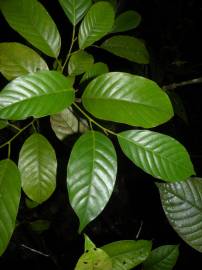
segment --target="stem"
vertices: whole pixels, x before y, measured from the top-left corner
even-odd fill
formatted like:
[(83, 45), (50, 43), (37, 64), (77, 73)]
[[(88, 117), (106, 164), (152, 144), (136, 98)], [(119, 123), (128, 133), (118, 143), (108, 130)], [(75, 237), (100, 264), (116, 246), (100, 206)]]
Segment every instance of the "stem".
[(8, 124), (9, 126), (19, 131), (21, 130), (21, 129), (13, 124), (9, 123)]
[(71, 54), (72, 50), (75, 40), (75, 26), (73, 26), (72, 37), (70, 47), (64, 63), (61, 69), (62, 73), (63, 72), (66, 65), (68, 61)]
[(202, 77), (198, 78), (196, 78), (191, 80), (185, 81), (178, 83), (174, 83), (167, 85), (163, 86), (163, 89), (168, 90), (173, 90), (179, 87), (182, 87), (183, 86), (195, 84), (202, 83)]

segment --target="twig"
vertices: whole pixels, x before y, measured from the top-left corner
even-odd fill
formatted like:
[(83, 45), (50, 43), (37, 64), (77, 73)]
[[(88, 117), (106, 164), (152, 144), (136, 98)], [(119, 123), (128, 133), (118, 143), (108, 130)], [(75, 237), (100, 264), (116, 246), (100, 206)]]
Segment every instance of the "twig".
[(202, 83), (202, 77), (198, 78), (196, 78), (191, 80), (185, 81), (178, 83), (174, 83), (167, 85), (163, 86), (162, 88), (166, 90), (173, 90), (179, 87), (185, 86), (188, 85), (197, 84)]
[(24, 244), (19, 245), (24, 248), (29, 250), (30, 251), (39, 255), (41, 255), (45, 257), (50, 257), (50, 255), (48, 254), (46, 254), (42, 252), (27, 246)]

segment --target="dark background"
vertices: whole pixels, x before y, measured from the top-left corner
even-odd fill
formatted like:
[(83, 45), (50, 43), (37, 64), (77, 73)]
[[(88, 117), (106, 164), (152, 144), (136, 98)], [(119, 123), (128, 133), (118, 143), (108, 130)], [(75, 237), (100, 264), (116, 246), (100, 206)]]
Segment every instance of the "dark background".
[[(110, 70), (122, 71), (122, 70), (148, 77), (156, 81), (162, 86), (201, 77), (202, 71), (202, 1), (186, 0), (130, 0), (120, 1), (118, 12), (120, 13), (129, 9), (134, 9), (142, 15), (142, 23), (138, 28), (127, 33), (143, 39), (145, 41), (151, 57), (151, 63), (147, 66), (134, 64), (94, 48), (88, 51), (94, 54), (96, 61), (104, 61), (110, 66)], [(73, 136), (63, 143), (59, 142), (51, 130), (47, 118), (41, 119), (40, 130), (51, 141), (57, 152), (59, 163), (57, 190), (49, 200), (34, 210), (26, 209), (23, 195), (18, 217), (20, 224), (17, 228), (5, 253), (0, 259), (0, 269), (9, 269), (14, 263), (21, 269), (42, 269), (46, 266), (50, 269), (73, 269), (77, 260), (83, 249), (83, 237), (77, 234), (78, 221), (68, 203), (65, 179), (66, 165), (72, 144), (77, 138)], [(183, 242), (168, 223), (161, 206), (158, 191), (151, 176), (145, 174), (124, 157), (117, 144), (116, 146), (119, 158), (119, 168), (116, 187), (111, 199), (107, 206), (100, 216), (87, 227), (85, 231), (98, 246), (105, 244), (112, 241), (127, 239), (135, 239), (141, 226), (139, 239), (145, 239), (152, 240), (154, 248), (160, 245), (171, 244), (180, 244), (180, 255), (175, 270), (186, 269), (193, 269), (193, 264), (202, 265), (202, 255)], [(176, 110), (176, 116), (170, 121), (154, 130), (173, 136), (186, 146), (189, 152), (198, 176), (202, 176), (202, 143), (201, 84), (194, 84), (176, 88), (173, 92), (177, 95), (171, 98), (177, 103)], [(56, 22), (62, 37), (63, 50), (61, 56), (67, 54), (71, 33), (71, 27), (57, 1), (43, 0), (42, 2)], [(1, 15), (1, 41), (17, 41), (26, 44), (25, 40), (9, 28)], [(38, 219), (45, 219), (51, 222), (49, 229), (41, 233), (34, 232), (30, 227), (29, 223)], [(19, 150), (24, 139), (22, 135), (14, 147), (13, 160), (17, 159)], [(43, 256), (27, 248), (27, 246), (43, 253)], [(1, 87), (7, 82), (1, 77)], [(51, 64), (51, 58), (46, 60)]]

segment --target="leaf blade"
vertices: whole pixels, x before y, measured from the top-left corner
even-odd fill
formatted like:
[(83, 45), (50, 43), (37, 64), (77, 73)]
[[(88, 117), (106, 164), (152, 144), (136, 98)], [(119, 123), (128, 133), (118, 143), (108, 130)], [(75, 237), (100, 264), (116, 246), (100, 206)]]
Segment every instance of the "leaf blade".
[(128, 10), (121, 14), (116, 18), (112, 32), (112, 33), (123, 32), (134, 29), (135, 28), (139, 25), (141, 21), (141, 17), (139, 13), (135, 11), (131, 10)]
[(99, 62), (94, 64), (93, 64), (89, 70), (83, 75), (81, 80), (80, 83), (84, 83), (82, 82), (92, 79), (97, 76), (102, 74), (107, 73), (109, 72), (109, 68), (108, 67), (105, 63)]

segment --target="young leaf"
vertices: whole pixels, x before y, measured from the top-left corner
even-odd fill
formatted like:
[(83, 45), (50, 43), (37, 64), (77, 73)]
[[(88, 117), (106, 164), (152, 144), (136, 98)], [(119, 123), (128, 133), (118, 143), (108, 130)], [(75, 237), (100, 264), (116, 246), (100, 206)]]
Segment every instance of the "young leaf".
[(137, 166), (149, 174), (159, 179), (170, 182), (185, 180), (191, 175), (195, 173), (188, 153), (182, 144), (181, 144), (173, 138), (159, 133), (146, 130), (128, 130), (130, 131), (125, 131), (118, 134), (118, 140), (123, 151), (128, 158)]
[(40, 206), (40, 204), (32, 200), (30, 200), (30, 199), (26, 197), (25, 200), (26, 207), (31, 209), (37, 207), (39, 204)]
[(35, 51), (28, 47), (22, 44), (14, 42), (3, 42), (5, 43), (0, 43), (0, 71), (4, 77), (8, 80), (11, 80), (19, 76), (24, 75), (28, 73), (32, 73), (41, 70), (48, 70), (48, 67), (46, 63)]
[(50, 16), (41, 3), (36, 0), (2, 0), (1, 10), (5, 18), (11, 27), (21, 35), (34, 46), (49, 56), (57, 58), (59, 54), (61, 45), (61, 40), (60, 35), (55, 24)]
[(59, 0), (59, 2), (63, 9), (66, 15), (70, 21), (74, 26), (81, 20), (91, 5), (92, 4), (92, 0)]
[(118, 35), (110, 38), (105, 41), (101, 46), (101, 48), (106, 50), (117, 56), (121, 57), (136, 63), (143, 64), (148, 64), (149, 62), (149, 54), (147, 50), (143, 41), (134, 37), (128, 36)]
[(151, 243), (150, 241), (140, 240), (136, 241), (130, 240), (125, 240), (121, 241), (113, 242), (102, 247), (101, 248), (108, 254), (112, 261), (112, 269), (115, 270), (127, 270), (132, 269), (141, 263), (146, 260), (150, 253), (151, 247)]
[(83, 94), (82, 99), (83, 104), (87, 111), (88, 111), (96, 117), (100, 119), (118, 122), (119, 123), (124, 123), (130, 125), (148, 128), (154, 127), (166, 122), (173, 116), (173, 112), (171, 103), (168, 97), (156, 83), (143, 77), (121, 72), (113, 72), (105, 74), (99, 76), (89, 83)]
[(179, 255), (179, 247), (176, 245), (163, 245), (165, 246), (161, 246), (153, 250), (147, 259), (144, 263), (143, 270), (172, 270), (176, 263)]
[(20, 175), (19, 171), (16, 165), (10, 160), (1, 160), (0, 163), (0, 257), (6, 249), (15, 227), (15, 223), (19, 205), (21, 188)]
[(106, 136), (98, 132), (90, 131), (80, 137), (74, 146), (70, 156), (70, 158), (67, 169), (67, 184), (70, 202), (80, 221), (79, 231), (81, 232), (88, 223), (97, 217), (107, 204), (113, 190), (116, 178), (117, 168), (117, 162), (116, 153), (112, 143)]
[(88, 130), (88, 124), (86, 120), (81, 118), (77, 118), (73, 113), (71, 109), (67, 108), (61, 112), (57, 114), (51, 116), (50, 119), (51, 126), (55, 134), (58, 138), (58, 139), (62, 140), (67, 136), (78, 132), (83, 133)]
[[(103, 37), (109, 32), (110, 32), (114, 23), (115, 12), (114, 11), (113, 7), (107, 2), (102, 1), (102, 2), (95, 3), (90, 9), (81, 24), (79, 31), (79, 49), (83, 49), (91, 45)], [(104, 18), (103, 20), (103, 16), (104, 14)]]
[(117, 7), (117, 0), (94, 0), (95, 4), (97, 2), (104, 1), (109, 2), (113, 7), (115, 11)]
[(4, 129), (8, 124), (9, 123), (5, 120), (0, 120), (0, 129)]
[(54, 114), (62, 110), (66, 107), (70, 106), (74, 99), (74, 91), (71, 84), (71, 80), (67, 78), (60, 73), (56, 71), (41, 71), (36, 73), (25, 75), (17, 78), (8, 84), (0, 93), (0, 118), (5, 119), (15, 120), (19, 120), (24, 119), (30, 116), (38, 117), (42, 117), (47, 115)]
[(84, 233), (85, 241), (85, 252), (87, 252), (95, 248), (96, 248), (95, 244), (93, 243), (89, 237), (85, 234)]
[(94, 63), (94, 59), (92, 55), (84, 51), (78, 51), (71, 55), (68, 65), (68, 71), (69, 75), (79, 75), (89, 70), (93, 64)]
[(82, 82), (87, 81), (94, 78), (94, 77), (98, 77), (96, 76), (106, 73), (110, 72), (109, 71), (108, 66), (105, 64), (101, 62), (99, 62), (94, 64), (93, 64), (90, 69), (86, 72), (85, 73), (82, 78), (80, 82), (80, 83), (84, 83)]
[(55, 189), (56, 183), (56, 176), (57, 162), (55, 152), (53, 148), (47, 140), (46, 138), (41, 135), (36, 133), (31, 135), (24, 143), (20, 152), (18, 166), (21, 173), (22, 182), (22, 186), (24, 193), (32, 200), (41, 203), (48, 199), (51, 195)]
[(123, 32), (134, 29), (135, 28), (139, 25), (141, 21), (141, 17), (140, 14), (135, 11), (131, 10), (129, 10), (121, 14), (116, 18), (113, 28), (112, 33), (121, 32)]
[(202, 189), (202, 178), (191, 178), (186, 181), (166, 184), (157, 184), (160, 192), (161, 202), (165, 213), (171, 225), (174, 229), (185, 242), (193, 248), (202, 253)]

